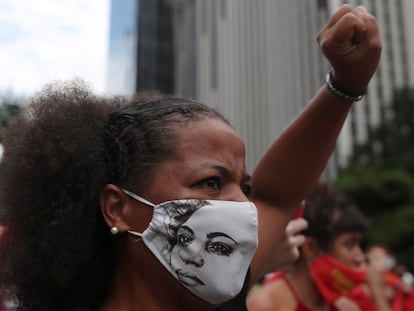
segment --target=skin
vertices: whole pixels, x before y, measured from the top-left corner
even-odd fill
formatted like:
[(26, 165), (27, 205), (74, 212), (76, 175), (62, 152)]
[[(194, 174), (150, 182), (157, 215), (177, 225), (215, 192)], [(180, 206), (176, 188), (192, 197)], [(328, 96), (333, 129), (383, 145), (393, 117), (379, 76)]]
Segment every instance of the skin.
[(378, 270), (383, 271), (390, 270), (394, 267), (390, 264), (392, 263), (395, 264), (395, 260), (391, 254), (384, 248), (380, 246), (373, 246), (368, 250), (366, 254), (370, 264), (377, 268)]
[[(313, 261), (323, 254), (319, 249), (312, 238), (308, 238), (302, 248), (303, 257), (289, 276), (289, 279), (301, 301), (312, 310), (319, 311), (317, 310), (326, 311), (328, 307), (313, 281), (309, 271), (308, 265)], [(263, 287), (262, 291), (252, 297), (248, 301), (248, 306), (250, 311), (295, 311), (297, 304), (297, 300), (284, 280), (279, 280)], [(340, 262), (355, 269), (365, 269), (365, 256), (360, 245), (362, 236), (362, 232), (353, 231), (340, 233), (334, 240), (332, 245), (326, 253)], [(356, 311), (360, 310), (357, 304), (345, 297), (340, 297), (334, 304), (337, 309), (341, 311)], [(388, 310), (387, 306), (379, 296), (382, 293), (376, 293), (374, 298), (379, 306), (379, 310)], [(376, 284), (370, 284), (369, 291), (377, 290)]]
[(356, 269), (360, 269), (364, 267), (365, 259), (364, 253), (361, 248), (360, 244), (362, 236), (362, 233), (358, 232), (344, 232), (337, 237), (334, 241), (332, 248), (329, 253), (332, 257), (346, 265)]
[[(391, 271), (391, 270), (395, 264), (395, 259), (391, 253), (384, 247), (380, 245), (375, 246), (371, 246), (366, 254), (368, 260), (369, 276), (373, 275), (374, 277), (379, 275), (383, 275), (387, 271)], [(389, 286), (383, 279), (381, 283), (384, 295), (390, 303), (395, 293), (395, 289), (393, 286)], [(372, 273), (373, 271), (378, 273)], [(409, 290), (407, 287), (407, 293)], [(403, 285), (405, 283), (400, 283)]]
[[(185, 126), (176, 129), (177, 141), (177, 153), (175, 157), (158, 165), (144, 189), (130, 189), (155, 204), (169, 200), (183, 198), (195, 198), (246, 201), (250, 199), (258, 207), (259, 227), (259, 246), (251, 263), (251, 286), (261, 275), (274, 270), (279, 243), (284, 239), (286, 227), (308, 191), (316, 184), (335, 145), (336, 140), (351, 106), (350, 102), (332, 94), (324, 85), (304, 110), (275, 141), (264, 155), (251, 177), (246, 170), (244, 144), (240, 137), (231, 127), (220, 120), (212, 119), (191, 122)], [(117, 256), (115, 282), (112, 291), (100, 310), (213, 310), (214, 307), (194, 296), (176, 281), (161, 265), (144, 244), (124, 233), (128, 230), (143, 232), (151, 219), (152, 209), (129, 198), (115, 185), (105, 185), (100, 198), (102, 213), (109, 228), (116, 226), (121, 233), (114, 238), (114, 246)], [(334, 75), (337, 83), (350, 90), (360, 90), (365, 89), (377, 66), (381, 49), (381, 43), (375, 19), (363, 9), (354, 10), (348, 4), (339, 9), (318, 35), (318, 40), (324, 53), (334, 69)], [(254, 185), (251, 195), (248, 189)]]
[(294, 264), (299, 257), (299, 248), (305, 241), (305, 236), (300, 233), (308, 227), (308, 222), (303, 218), (297, 218), (290, 221), (287, 226), (284, 235), (283, 240), (278, 244), (279, 248), (276, 252), (277, 256), (275, 256), (274, 261), (274, 267), (271, 271), (281, 271), (290, 272)]

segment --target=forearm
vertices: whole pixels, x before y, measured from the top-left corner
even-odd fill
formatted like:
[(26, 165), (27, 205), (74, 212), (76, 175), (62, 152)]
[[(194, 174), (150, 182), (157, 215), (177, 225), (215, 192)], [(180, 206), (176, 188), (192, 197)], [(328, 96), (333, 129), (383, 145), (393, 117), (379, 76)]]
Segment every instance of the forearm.
[(391, 308), (386, 298), (386, 296), (382, 288), (375, 286), (374, 286), (370, 288), (372, 298), (379, 311), (391, 311)]
[(303, 199), (316, 183), (324, 169), (329, 158), (335, 146), (337, 138), (352, 104), (345, 100), (331, 93), (324, 85), (302, 112), (290, 124), (275, 141), (263, 156), (253, 174), (254, 196), (263, 201), (270, 202), (277, 206), (290, 206)]
[(335, 146), (335, 143), (351, 106), (351, 101), (344, 100), (340, 93), (347, 95), (364, 93), (377, 67), (381, 52), (381, 42), (379, 30), (375, 17), (369, 14), (363, 6), (359, 6), (354, 9), (348, 4), (344, 4), (333, 14), (328, 22), (317, 35), (318, 42), (324, 55), (332, 67), (334, 74), (329, 82), (332, 92), (325, 86), (318, 92), (298, 118), (294, 120), (270, 148), (259, 163), (253, 177), (254, 196), (267, 204), (278, 206), (292, 206), (300, 201), (318, 180)]
[(378, 311), (392, 311), (387, 297), (385, 280), (383, 272), (374, 265), (370, 264), (367, 270), (367, 283), (366, 292), (368, 293), (376, 307), (377, 307)]

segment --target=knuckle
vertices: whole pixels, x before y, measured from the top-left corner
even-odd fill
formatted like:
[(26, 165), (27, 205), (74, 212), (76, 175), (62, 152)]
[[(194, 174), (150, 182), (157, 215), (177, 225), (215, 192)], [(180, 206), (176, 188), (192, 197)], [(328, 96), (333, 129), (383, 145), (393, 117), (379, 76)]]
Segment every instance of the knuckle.
[(370, 50), (373, 51), (378, 52), (382, 50), (382, 44), (380, 40), (371, 40), (370, 45)]

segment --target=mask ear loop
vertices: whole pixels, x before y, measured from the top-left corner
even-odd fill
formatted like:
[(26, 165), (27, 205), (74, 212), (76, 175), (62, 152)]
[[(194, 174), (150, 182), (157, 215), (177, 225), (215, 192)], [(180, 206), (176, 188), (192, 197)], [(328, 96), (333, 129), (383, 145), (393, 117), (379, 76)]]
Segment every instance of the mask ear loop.
[(130, 197), (136, 200), (137, 201), (149, 206), (154, 207), (155, 207), (155, 204), (152, 203), (140, 196), (130, 191), (125, 189), (121, 189), (121, 191)]
[(135, 241), (141, 241), (143, 240), (142, 237), (143, 234), (138, 232), (132, 231), (131, 232), (130, 230), (126, 232), (136, 237)]
[[(125, 189), (121, 189), (121, 191), (127, 195), (135, 200), (148, 206), (155, 207), (155, 204), (152, 203), (142, 197), (137, 195), (134, 193), (130, 191)], [(141, 233), (134, 231), (130, 231), (129, 229), (128, 233), (136, 237), (137, 237), (136, 241), (142, 241), (142, 239), (143, 233)]]

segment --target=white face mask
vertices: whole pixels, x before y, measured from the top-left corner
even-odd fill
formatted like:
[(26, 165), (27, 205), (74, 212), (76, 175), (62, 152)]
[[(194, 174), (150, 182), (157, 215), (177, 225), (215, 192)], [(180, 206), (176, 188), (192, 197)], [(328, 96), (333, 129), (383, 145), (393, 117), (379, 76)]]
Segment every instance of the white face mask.
[(153, 207), (153, 217), (148, 227), (143, 233), (127, 231), (131, 234), (142, 238), (145, 244), (163, 265), (177, 280), (194, 294), (212, 304), (221, 304), (235, 297), (241, 291), (252, 258), (258, 244), (258, 224), (256, 207), (252, 202), (188, 199), (169, 201), (156, 205), (127, 190), (122, 190), (125, 194), (142, 203)]

